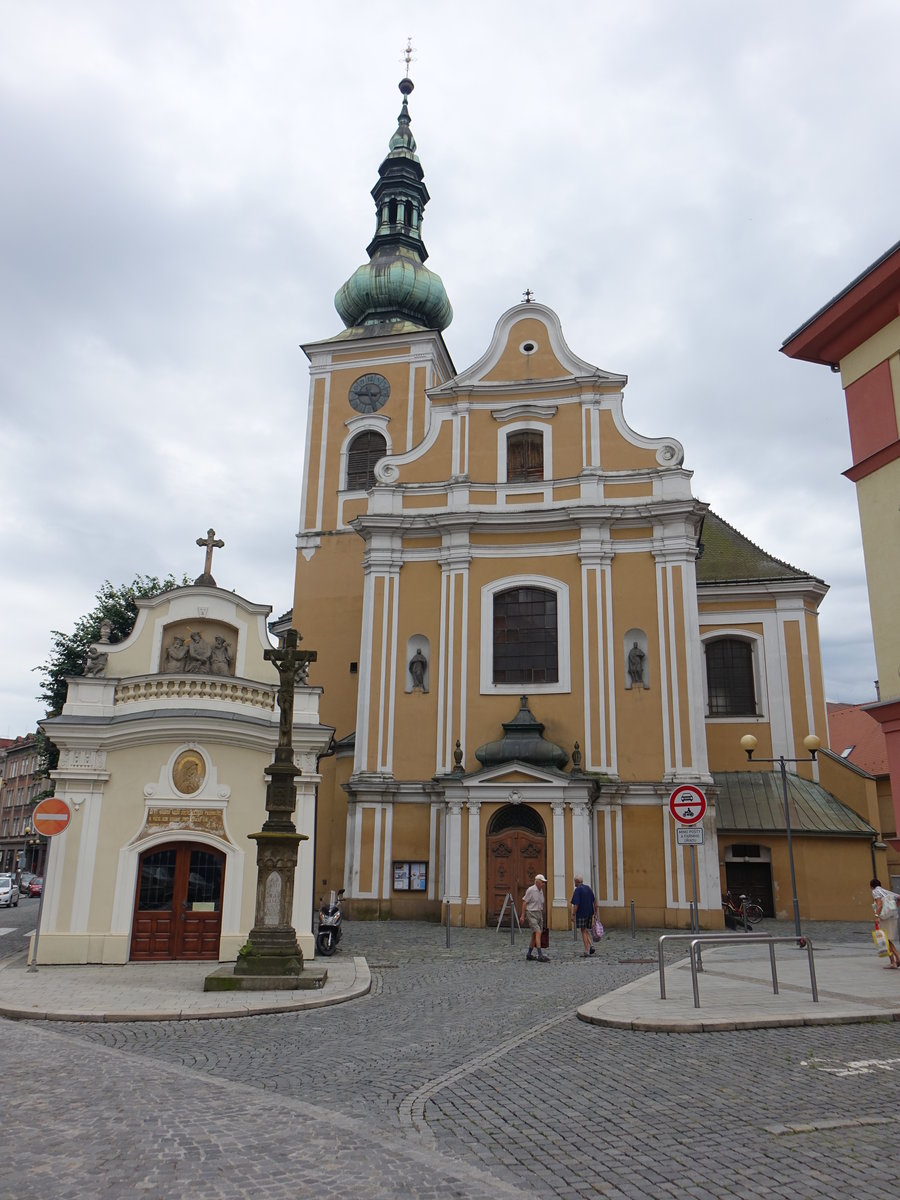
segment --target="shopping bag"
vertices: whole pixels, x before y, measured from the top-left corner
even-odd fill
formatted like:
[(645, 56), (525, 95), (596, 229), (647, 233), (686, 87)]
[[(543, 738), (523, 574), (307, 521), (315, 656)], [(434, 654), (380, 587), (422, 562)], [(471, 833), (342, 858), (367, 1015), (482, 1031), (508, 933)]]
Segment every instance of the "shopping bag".
[(890, 956), (890, 952), (888, 940), (884, 930), (877, 928), (871, 932), (879, 956)]
[(592, 939), (595, 943), (600, 941), (604, 935), (604, 927), (599, 918), (595, 918), (591, 930)]
[(549, 947), (549, 930), (545, 928), (540, 932), (540, 945), (541, 949), (545, 949)]

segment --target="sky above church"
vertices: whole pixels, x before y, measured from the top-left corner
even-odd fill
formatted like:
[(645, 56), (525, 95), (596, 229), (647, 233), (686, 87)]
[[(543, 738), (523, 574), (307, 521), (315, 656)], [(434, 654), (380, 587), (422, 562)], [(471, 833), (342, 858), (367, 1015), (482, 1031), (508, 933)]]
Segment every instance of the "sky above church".
[(375, 224), (370, 191), (397, 119), (406, 36), (413, 38), (411, 120), (431, 197), (423, 227), (430, 267), (442, 276), (456, 316), (444, 336), (458, 371), (486, 350), (497, 318), (529, 289), (559, 314), (568, 344), (580, 358), (629, 377), (624, 414), (638, 433), (679, 438), (697, 497), (769, 552), (830, 583), (820, 619), (827, 698), (852, 702), (874, 699), (875, 668), (854, 487), (840, 474), (851, 462), (840, 377), (778, 354), (781, 341), (900, 237), (897, 217), (900, 8), (894, 0), (759, 0), (750, 6), (711, 0), (584, 2), (550, 7), (535, 0), (432, 0), (395, 19), (387, 9), (354, 0), (315, 5), (281, 0), (154, 0), (153, 5), (94, 0), (0, 0), (4, 47), (0, 60), (0, 307), (2, 633), (0, 737), (28, 733), (42, 714), (34, 668), (48, 656), (52, 628), (69, 633), (105, 579), (117, 585), (141, 573), (197, 576), (204, 562), (195, 540), (213, 526), (225, 543), (212, 564), (218, 584), (283, 613), (291, 603), (308, 380), (301, 344), (340, 332), (332, 295), (362, 261)]

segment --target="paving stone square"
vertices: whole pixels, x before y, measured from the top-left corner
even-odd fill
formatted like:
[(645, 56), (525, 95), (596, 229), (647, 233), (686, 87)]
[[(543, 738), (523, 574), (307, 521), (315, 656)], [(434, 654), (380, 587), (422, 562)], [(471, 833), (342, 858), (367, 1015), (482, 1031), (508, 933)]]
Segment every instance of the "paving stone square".
[[(0, 1022), (0, 1061), (7, 1090), (34, 1098), (6, 1114), (4, 1174), (21, 1200), (141, 1197), (410, 1197), (695, 1197), (699, 1200), (770, 1197), (886, 1200), (897, 1195), (890, 1145), (900, 1104), (900, 1021), (684, 1034), (598, 1027), (576, 1019), (578, 1006), (651, 972), (658, 931), (611, 931), (587, 963), (569, 936), (555, 935), (549, 967), (525, 962), (523, 941), (488, 930), (452, 930), (426, 924), (348, 922), (341, 954), (366, 956), (374, 983), (369, 995), (334, 1007), (228, 1020), (101, 1023)], [(815, 926), (818, 942), (868, 936), (866, 927)]]

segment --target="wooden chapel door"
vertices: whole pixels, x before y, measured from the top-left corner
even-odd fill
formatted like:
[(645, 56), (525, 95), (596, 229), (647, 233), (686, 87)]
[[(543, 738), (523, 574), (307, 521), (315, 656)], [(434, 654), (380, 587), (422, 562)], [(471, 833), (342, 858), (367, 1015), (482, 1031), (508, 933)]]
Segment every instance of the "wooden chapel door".
[(221, 926), (221, 912), (225, 859), (224, 854), (207, 846), (187, 843), (178, 843), (145, 852), (140, 858), (130, 954), (131, 961), (190, 960), (218, 960)]
[[(487, 908), (486, 919), (488, 924), (497, 924), (506, 894), (511, 892), (518, 912), (525, 890), (533, 883), (536, 873), (546, 874), (546, 838), (531, 831), (520, 829), (508, 829), (487, 838)], [(508, 907), (504, 919), (504, 927), (509, 917)]]

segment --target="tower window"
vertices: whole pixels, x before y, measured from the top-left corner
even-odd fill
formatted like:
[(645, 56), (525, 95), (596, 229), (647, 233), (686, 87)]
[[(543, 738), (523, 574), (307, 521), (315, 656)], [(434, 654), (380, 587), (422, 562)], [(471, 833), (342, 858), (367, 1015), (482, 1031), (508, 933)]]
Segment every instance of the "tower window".
[(366, 430), (358, 434), (349, 445), (347, 457), (347, 490), (367, 490), (375, 484), (374, 468), (377, 463), (387, 452), (387, 444), (384, 436), (376, 431)]
[(493, 682), (501, 684), (548, 683), (557, 682), (559, 677), (558, 658), (557, 594), (549, 590), (532, 587), (519, 587), (496, 593), (493, 602)]
[(709, 710), (709, 716), (738, 716), (757, 715), (755, 694), (752, 646), (748, 641), (735, 638), (722, 638), (708, 643), (705, 647)]
[(509, 434), (507, 441), (507, 482), (544, 480), (544, 456), (543, 433), (532, 430), (525, 430)]
[(398, 217), (398, 203), (396, 199), (391, 199), (389, 203), (389, 221), (392, 225), (397, 223)]

